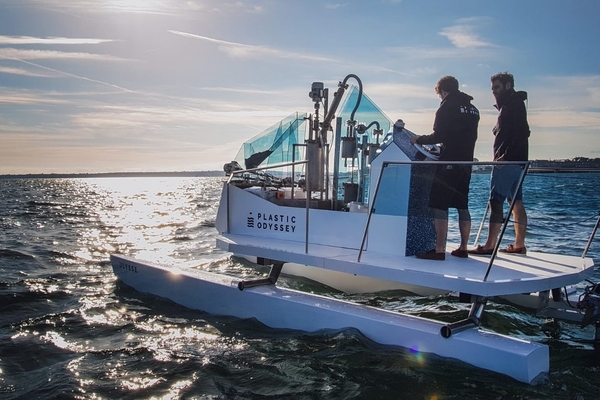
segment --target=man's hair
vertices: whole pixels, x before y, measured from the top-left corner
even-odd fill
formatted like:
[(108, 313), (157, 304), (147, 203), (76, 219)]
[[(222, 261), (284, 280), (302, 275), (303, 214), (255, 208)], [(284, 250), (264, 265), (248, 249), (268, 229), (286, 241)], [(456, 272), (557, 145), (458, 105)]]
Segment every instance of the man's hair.
[(459, 90), (459, 85), (458, 80), (454, 77), (448, 75), (440, 78), (435, 87), (435, 93), (440, 95), (441, 91), (445, 91), (449, 93)]
[(514, 79), (513, 75), (507, 72), (502, 72), (494, 75), (490, 78), (491, 82), (498, 80), (503, 84), (501, 85), (506, 85), (507, 83), (511, 83), (511, 85), (514, 89)]

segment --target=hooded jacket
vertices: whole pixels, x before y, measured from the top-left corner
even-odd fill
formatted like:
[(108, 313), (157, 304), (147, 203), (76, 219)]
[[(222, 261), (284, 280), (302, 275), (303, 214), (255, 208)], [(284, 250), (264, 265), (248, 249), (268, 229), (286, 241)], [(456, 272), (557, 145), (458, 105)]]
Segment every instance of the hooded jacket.
[(515, 91), (511, 89), (501, 98), (497, 102), (495, 106), (499, 112), (496, 124), (492, 131), (495, 136), (493, 147), (494, 151), (494, 161), (501, 159), (505, 161), (528, 161), (528, 139), (530, 135), (530, 131), (527, 119), (527, 112), (524, 101), (528, 98), (525, 91)]
[(433, 128), (433, 134), (421, 136), (415, 141), (419, 144), (441, 144), (439, 161), (473, 161), (475, 143), (477, 139), (478, 122), (480, 118), (478, 109), (470, 103), (474, 98), (465, 93), (458, 91), (454, 91), (447, 95), (436, 112)]

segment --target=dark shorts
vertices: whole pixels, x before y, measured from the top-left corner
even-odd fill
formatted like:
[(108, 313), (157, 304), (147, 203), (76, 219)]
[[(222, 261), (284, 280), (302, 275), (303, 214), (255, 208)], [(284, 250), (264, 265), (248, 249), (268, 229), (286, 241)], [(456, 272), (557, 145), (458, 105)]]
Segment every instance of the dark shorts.
[(523, 170), (523, 167), (518, 165), (504, 165), (502, 166), (497, 166), (492, 170), (490, 182), (490, 200), (502, 203), (506, 200), (510, 201), (515, 200), (522, 200), (522, 187), (515, 193), (519, 180)]
[(464, 209), (468, 209), (468, 198), (471, 175), (471, 167), (458, 165), (441, 165), (437, 167), (432, 184), (429, 203), (429, 207), (447, 211), (449, 208)]

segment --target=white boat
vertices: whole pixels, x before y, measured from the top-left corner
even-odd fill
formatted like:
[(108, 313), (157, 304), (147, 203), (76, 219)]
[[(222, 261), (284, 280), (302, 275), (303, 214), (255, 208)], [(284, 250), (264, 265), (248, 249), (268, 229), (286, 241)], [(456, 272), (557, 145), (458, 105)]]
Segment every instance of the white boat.
[[(294, 114), (244, 145), (235, 161), (225, 166), (231, 178), (224, 184), (216, 224), (219, 248), (272, 267), (268, 277), (252, 281), (194, 270), (167, 267), (118, 255), (111, 256), (114, 273), (125, 283), (140, 291), (168, 298), (184, 306), (216, 314), (257, 319), (268, 326), (313, 331), (354, 327), (374, 341), (462, 360), (473, 365), (508, 375), (520, 381), (534, 384), (549, 371), (549, 352), (547, 345), (509, 337), (482, 329), (479, 324), (488, 301), (498, 296), (526, 305), (539, 313), (589, 324), (600, 321), (600, 292), (597, 285), (590, 286), (582, 296), (564, 288), (590, 278), (593, 272), (594, 261), (585, 256), (597, 228), (597, 222), (582, 257), (529, 251), (525, 256), (506, 255), (476, 256), (464, 259), (448, 256), (444, 262), (415, 259), (414, 254), (434, 248), (435, 232), (427, 202), (433, 172), (439, 164), (434, 149), (410, 145), (410, 133), (401, 121), (393, 124), (362, 91), (362, 84), (356, 75), (348, 75), (338, 86), (330, 108), (328, 101), (328, 90), (319, 82), (314, 83), (309, 94), (314, 103), (314, 114), (308, 115)], [(281, 272), (308, 277), (344, 291), (372, 292), (399, 288), (423, 294), (454, 292), (473, 306), (466, 320), (448, 324), (279, 287), (275, 284)], [(348, 79), (355, 79), (359, 85), (348, 90)], [(487, 163), (472, 162), (473, 169)], [(521, 178), (525, 176), (528, 165), (524, 163)], [(318, 111), (324, 107), (322, 122)]]

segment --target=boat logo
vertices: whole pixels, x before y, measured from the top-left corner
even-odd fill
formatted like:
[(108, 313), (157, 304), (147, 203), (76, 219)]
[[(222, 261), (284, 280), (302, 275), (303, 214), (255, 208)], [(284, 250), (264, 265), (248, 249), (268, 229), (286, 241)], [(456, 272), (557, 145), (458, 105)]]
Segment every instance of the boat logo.
[(263, 230), (294, 233), (296, 228), (296, 216), (283, 214), (259, 213), (254, 214), (250, 212), (247, 218), (247, 227)]

